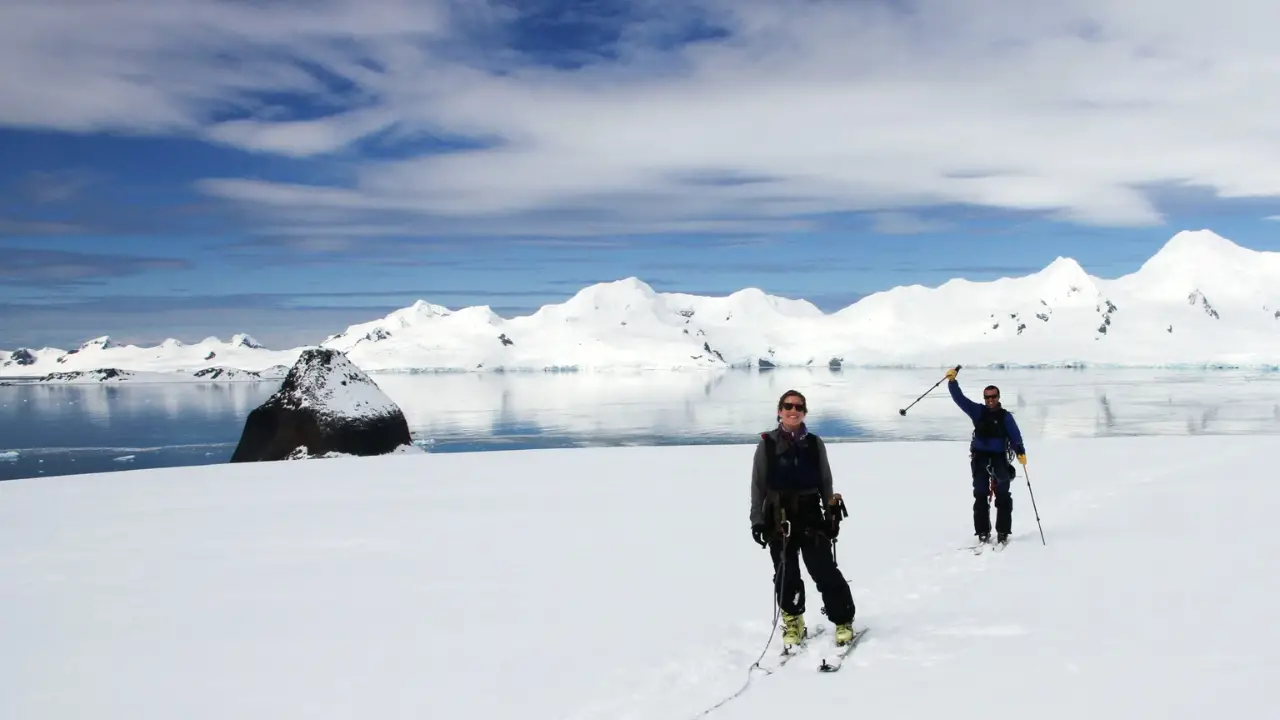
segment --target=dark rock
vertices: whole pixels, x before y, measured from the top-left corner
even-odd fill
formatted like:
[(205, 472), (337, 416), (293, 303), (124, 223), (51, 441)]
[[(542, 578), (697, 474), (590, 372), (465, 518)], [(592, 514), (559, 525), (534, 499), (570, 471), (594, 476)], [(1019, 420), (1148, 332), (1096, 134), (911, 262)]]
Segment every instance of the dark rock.
[(50, 373), (40, 378), (40, 382), (64, 383), (82, 380), (89, 380), (101, 382), (112, 381), (121, 381), (134, 377), (134, 373), (116, 368), (101, 368), (93, 370)]
[(29, 366), (35, 363), (37, 359), (28, 349), (23, 348), (13, 351), (10, 356), (10, 361), (19, 366)]
[(215, 366), (202, 369), (191, 373), (194, 377), (212, 381), (213, 380), (224, 379), (228, 380), (241, 377), (259, 379), (261, 379), (261, 374), (256, 371), (250, 371), (237, 368), (231, 368), (220, 366)]
[(413, 446), (404, 414), (366, 374), (349, 361), (344, 354), (332, 349), (309, 349), (304, 351), (286, 376), (279, 390), (249, 415), (231, 462), (273, 461), (289, 458), (322, 456), (332, 452), (360, 456), (388, 455), (402, 446)]

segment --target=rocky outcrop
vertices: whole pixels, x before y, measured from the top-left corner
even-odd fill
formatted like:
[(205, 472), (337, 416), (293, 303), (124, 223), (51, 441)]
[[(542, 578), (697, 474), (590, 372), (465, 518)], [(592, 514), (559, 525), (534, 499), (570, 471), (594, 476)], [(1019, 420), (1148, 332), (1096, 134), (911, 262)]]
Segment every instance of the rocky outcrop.
[(262, 380), (266, 381), (282, 379), (288, 375), (289, 367), (278, 365), (259, 371), (253, 371), (221, 366), (216, 366), (204, 368), (190, 373), (193, 377), (208, 381), (220, 381), (240, 380), (253, 381)]
[(412, 443), (406, 419), (398, 406), (362, 371), (349, 361), (343, 353), (330, 349), (306, 349), (285, 377), (280, 389), (249, 415), (231, 462), (269, 461), (303, 457), (319, 457), (336, 453), (361, 456), (388, 454)]
[(78, 383), (82, 384), (96, 382), (104, 383), (125, 381), (134, 378), (136, 373), (116, 368), (102, 368), (94, 370), (50, 373), (40, 378), (39, 382), (74, 384)]
[(28, 349), (22, 348), (12, 352), (9, 358), (8, 362), (24, 367), (29, 366), (35, 363), (37, 359), (33, 353)]

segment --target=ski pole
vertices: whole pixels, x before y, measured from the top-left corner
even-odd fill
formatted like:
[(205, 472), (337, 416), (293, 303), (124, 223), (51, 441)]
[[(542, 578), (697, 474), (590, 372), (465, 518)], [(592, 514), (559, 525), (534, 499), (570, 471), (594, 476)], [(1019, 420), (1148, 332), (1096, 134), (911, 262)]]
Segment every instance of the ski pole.
[[(900, 415), (905, 416), (908, 410), (940, 385), (943, 380), (946, 379), (945, 376), (937, 382), (933, 386), (905, 408), (899, 410)], [(962, 366), (958, 365), (954, 369), (958, 372)]]
[(1024, 475), (1026, 478), (1026, 482), (1033, 506), (1033, 509), (1042, 540), (1042, 545), (1048, 545), (1045, 541), (1043, 530), (1034, 498), (1034, 494), (1032, 490), (1029, 478), (1029, 472), (1024, 464)]

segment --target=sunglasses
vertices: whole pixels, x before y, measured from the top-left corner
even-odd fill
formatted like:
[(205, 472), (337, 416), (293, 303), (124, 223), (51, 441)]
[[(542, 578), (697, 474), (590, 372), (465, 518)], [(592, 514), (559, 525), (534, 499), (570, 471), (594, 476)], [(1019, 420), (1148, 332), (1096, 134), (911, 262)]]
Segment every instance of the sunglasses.
[(782, 409), (791, 410), (795, 410), (801, 412), (806, 412), (806, 406), (800, 403), (784, 402), (781, 406)]
[(998, 399), (1000, 395), (996, 394), (985, 394), (983, 395), (984, 399)]

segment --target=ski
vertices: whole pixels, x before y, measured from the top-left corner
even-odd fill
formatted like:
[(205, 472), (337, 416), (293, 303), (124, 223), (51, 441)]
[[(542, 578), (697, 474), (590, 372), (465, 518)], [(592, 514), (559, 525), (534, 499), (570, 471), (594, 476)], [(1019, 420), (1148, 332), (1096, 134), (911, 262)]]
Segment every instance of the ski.
[(806, 635), (798, 645), (788, 646), (784, 645), (781, 654), (781, 658), (777, 667), (780, 668), (784, 666), (792, 659), (804, 651), (807, 647), (810, 640), (824, 635), (826, 631), (826, 627), (821, 625), (811, 628), (806, 628)]
[(820, 672), (835, 672), (839, 670), (848, 654), (853, 650), (864, 635), (868, 632), (869, 628), (865, 627), (857, 631), (851, 641), (847, 645), (837, 647), (833, 662), (828, 662), (827, 658), (823, 658), (817, 668)]
[(974, 545), (960, 547), (963, 550), (969, 550), (975, 555), (981, 555), (989, 548), (994, 552), (1001, 552), (1007, 547), (1009, 540), (1002, 542), (992, 540), (985, 543), (978, 543)]

